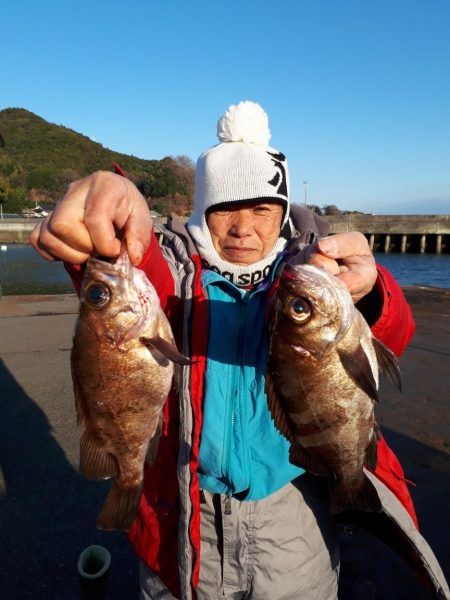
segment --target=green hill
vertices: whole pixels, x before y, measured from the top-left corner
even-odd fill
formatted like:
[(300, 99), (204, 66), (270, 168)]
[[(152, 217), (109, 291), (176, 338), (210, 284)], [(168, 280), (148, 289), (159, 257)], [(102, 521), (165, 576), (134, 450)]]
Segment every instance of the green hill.
[(19, 212), (26, 207), (32, 207), (37, 203), (50, 205), (63, 195), (68, 184), (97, 170), (112, 170), (112, 164), (117, 163), (124, 169), (130, 179), (134, 181), (154, 209), (165, 214), (174, 211), (183, 214), (189, 212), (192, 202), (194, 171), (194, 164), (186, 157), (167, 157), (161, 160), (146, 160), (112, 151), (83, 135), (63, 126), (50, 123), (25, 109), (9, 108), (0, 112), (0, 197), (5, 212)]

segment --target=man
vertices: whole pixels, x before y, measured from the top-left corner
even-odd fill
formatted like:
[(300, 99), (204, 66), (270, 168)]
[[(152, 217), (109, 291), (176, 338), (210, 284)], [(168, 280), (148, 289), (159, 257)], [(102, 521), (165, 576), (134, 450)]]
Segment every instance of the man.
[[(328, 515), (328, 491), (323, 479), (311, 476), (288, 461), (288, 443), (274, 427), (267, 405), (263, 382), (267, 357), (266, 304), (276, 267), (286, 256), (325, 266), (346, 284), (378, 338), (400, 355), (415, 330), (410, 311), (398, 286), (385, 269), (377, 267), (364, 236), (355, 232), (327, 237), (327, 223), (306, 210), (290, 208), (288, 168), (284, 155), (268, 145), (270, 136), (266, 113), (255, 103), (245, 102), (229, 108), (218, 123), (219, 144), (200, 155), (196, 170), (194, 212), (186, 227), (175, 218), (157, 232), (163, 237), (161, 248), (156, 239), (146, 202), (132, 183), (119, 175), (99, 172), (73, 184), (50, 216), (37, 226), (30, 241), (44, 258), (65, 260), (76, 286), (80, 286), (82, 266), (91, 255), (118, 256), (121, 236), (125, 239), (132, 262), (144, 270), (155, 287), (174, 330), (180, 350), (193, 358), (193, 364), (185, 368), (179, 392), (172, 389), (164, 410), (164, 427), (155, 464), (145, 467), (145, 482), (138, 515), (128, 537), (141, 560), (142, 598), (229, 598), (280, 599), (309, 598), (329, 600), (337, 597), (339, 556), (335, 525)], [(377, 474), (394, 492), (415, 520), (414, 510), (398, 462), (381, 439)]]

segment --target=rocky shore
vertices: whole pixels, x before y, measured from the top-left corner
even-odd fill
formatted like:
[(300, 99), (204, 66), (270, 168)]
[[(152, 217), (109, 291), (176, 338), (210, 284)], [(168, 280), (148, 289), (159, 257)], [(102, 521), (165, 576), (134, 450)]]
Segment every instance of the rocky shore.
[[(78, 474), (78, 438), (70, 375), (69, 355), (78, 302), (74, 295), (56, 296), (4, 296), (0, 301), (0, 530), (0, 567), (3, 599), (80, 598), (75, 566), (78, 555), (85, 546), (94, 543), (106, 546), (113, 555), (109, 599), (138, 598), (136, 562), (122, 534), (95, 531), (95, 519), (110, 484), (88, 482)], [(450, 386), (449, 382), (450, 346), (450, 290), (412, 286), (403, 288), (412, 308), (417, 327), (413, 340), (400, 360), (404, 389), (402, 395), (388, 383), (382, 383), (381, 400), (377, 409), (378, 418), (388, 442), (400, 458), (406, 477), (415, 484), (411, 488), (423, 534), (433, 549), (448, 579), (450, 571), (450, 442)]]

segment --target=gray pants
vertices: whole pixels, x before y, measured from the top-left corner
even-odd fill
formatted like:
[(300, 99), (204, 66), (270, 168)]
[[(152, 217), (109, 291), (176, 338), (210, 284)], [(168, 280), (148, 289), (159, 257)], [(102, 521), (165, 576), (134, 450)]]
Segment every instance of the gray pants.
[[(200, 579), (197, 594), (198, 600), (230, 599), (273, 600), (332, 600), (337, 598), (339, 557), (336, 529), (328, 514), (328, 496), (325, 480), (305, 475), (262, 501), (243, 501), (205, 492), (201, 510), (201, 540)], [(172, 599), (173, 597), (154, 574), (141, 562), (140, 576), (141, 600)]]

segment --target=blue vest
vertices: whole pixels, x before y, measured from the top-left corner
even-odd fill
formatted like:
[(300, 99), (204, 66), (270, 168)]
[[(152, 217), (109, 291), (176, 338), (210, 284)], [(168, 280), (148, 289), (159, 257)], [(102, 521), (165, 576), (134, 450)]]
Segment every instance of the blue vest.
[(270, 281), (254, 290), (246, 291), (237, 287), (217, 273), (207, 270), (202, 273), (202, 280), (209, 302), (209, 336), (204, 391), (203, 422), (200, 445), (198, 473), (201, 487), (211, 492), (232, 495), (239, 494), (240, 499), (255, 500), (265, 498), (305, 471), (289, 463), (289, 443), (276, 429), (269, 410), (265, 390), (265, 377), (267, 358), (267, 339), (266, 306)]

